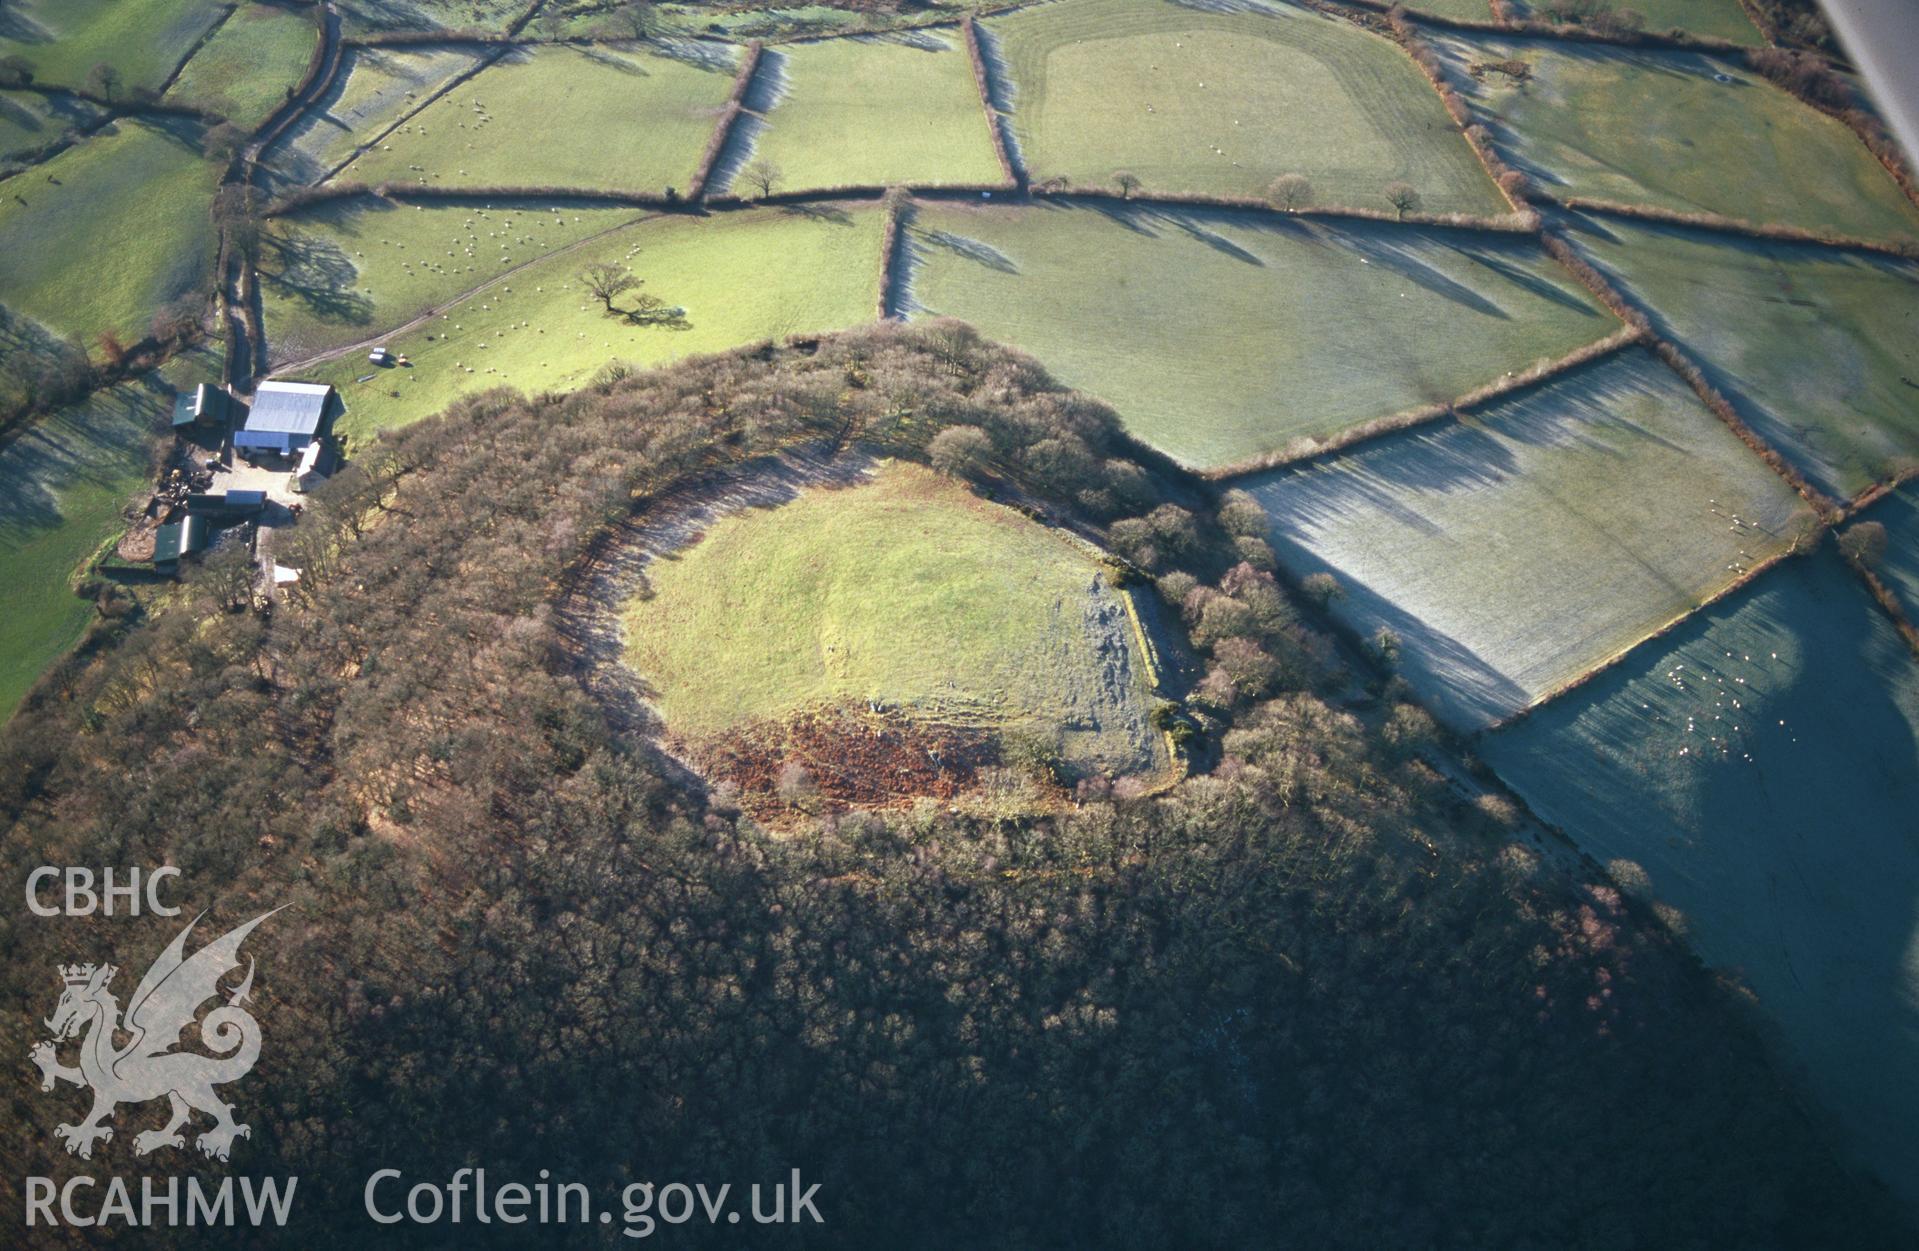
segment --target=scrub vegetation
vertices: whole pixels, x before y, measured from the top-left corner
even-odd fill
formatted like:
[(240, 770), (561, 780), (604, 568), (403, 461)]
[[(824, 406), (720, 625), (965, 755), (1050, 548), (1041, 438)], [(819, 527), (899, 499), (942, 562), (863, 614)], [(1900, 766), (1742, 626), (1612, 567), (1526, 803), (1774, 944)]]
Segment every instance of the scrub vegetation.
[[(1887, 1200), (1843, 1170), (1775, 1079), (1737, 1004), (1607, 883), (1501, 841), (1431, 773), (1361, 721), (1298, 689), (1269, 688), (1234, 716), (1219, 769), (1154, 799), (1114, 792), (1045, 819), (954, 813), (943, 805), (833, 815), (796, 836), (770, 834), (629, 735), (580, 678), (581, 653), (551, 603), (609, 525), (692, 470), (863, 427), (933, 436), (938, 419), (903, 428), (897, 402), (997, 420), (1011, 440), (999, 470), (1040, 489), (1021, 467), (1067, 423), (1108, 442), (1112, 416), (950, 327), (866, 331), (801, 350), (733, 353), (541, 400), (494, 392), (393, 436), (318, 493), (294, 540), (303, 588), (269, 617), (234, 608), (213, 564), (124, 646), (66, 667), (0, 738), (6, 873), (59, 858), (179, 864), (186, 878), (228, 881), (209, 926), (288, 904), (259, 982), (273, 994), (274, 1052), (248, 1079), (251, 1157), (302, 1176), (302, 1232), (362, 1229), (363, 1145), (404, 1139), (420, 1177), (442, 1177), (477, 1152), (504, 1176), (546, 1169), (608, 1194), (630, 1177), (610, 1143), (637, 1141), (696, 1175), (748, 1177), (789, 1159), (848, 1182), (819, 1196), (834, 1236), (867, 1245), (970, 1245), (987, 1224), (1023, 1244), (1168, 1245), (1195, 1229), (1254, 1243), (1283, 1227), (1317, 1246), (1696, 1243), (1892, 1245), (1905, 1234)], [(40, 1004), (68, 941), (56, 926), (25, 926), (0, 974), (6, 996)], [(47, 1133), (6, 1136), (5, 1168), (60, 1179), (81, 1168)], [(0, 1018), (0, 1050), (23, 1055), (41, 1031), (34, 1012)], [(167, 940), (177, 923), (143, 916), (123, 925), (138, 951)], [(10, 1095), (51, 1116), (22, 1064)]]

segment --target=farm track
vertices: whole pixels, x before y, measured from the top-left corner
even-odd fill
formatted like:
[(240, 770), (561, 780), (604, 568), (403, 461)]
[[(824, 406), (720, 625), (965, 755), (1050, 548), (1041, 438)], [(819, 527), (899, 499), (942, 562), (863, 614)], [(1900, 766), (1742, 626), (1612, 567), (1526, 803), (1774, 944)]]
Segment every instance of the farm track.
[(529, 258), (451, 297), (416, 317), (361, 340), (295, 360), (276, 364), (270, 372), (287, 373), (301, 371), (373, 346), (426, 324), (439, 315), (440, 310), (465, 300), (506, 280), (527, 267), (569, 254), (580, 248), (638, 224), (662, 216), (657, 213), (646, 213), (596, 232), (555, 250)]

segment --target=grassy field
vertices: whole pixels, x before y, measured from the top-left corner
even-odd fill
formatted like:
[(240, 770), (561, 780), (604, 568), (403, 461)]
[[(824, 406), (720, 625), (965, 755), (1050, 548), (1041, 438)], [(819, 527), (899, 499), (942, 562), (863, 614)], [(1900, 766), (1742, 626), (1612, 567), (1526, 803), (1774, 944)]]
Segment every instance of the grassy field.
[(1493, 16), (1490, 0), (1418, 0), (1405, 6), (1409, 12), (1416, 15), (1422, 13), (1468, 21), (1492, 21)]
[(297, 84), (308, 64), (319, 36), (317, 26), (303, 12), (260, 4), (251, 4), (240, 7), (187, 65), (169, 93), (168, 100), (210, 109), (249, 131), (257, 127), (285, 102), (287, 90)]
[(1696, 607), (1752, 566), (1784, 549), (1802, 500), (1704, 408), (1684, 382), (1649, 354), (1634, 348), (1456, 422), (1401, 434), (1308, 468), (1247, 483), (1270, 513), (1275, 550), (1295, 577), (1331, 571), (1345, 590), (1334, 612), (1365, 637), (1387, 626), (1404, 640), (1398, 669), (1446, 721), (1469, 732), (1511, 715)]
[[(1548, 190), (1560, 195), (1603, 199), (1872, 237), (1919, 236), (1919, 212), (1850, 130), (1731, 62), (1696, 54), (1610, 49), (1594, 45), (1449, 41), (1444, 44), (1460, 70), (1455, 79), (1495, 125), (1501, 147)], [(1520, 58), (1533, 67), (1533, 78), (1521, 86), (1496, 73), (1475, 84), (1462, 67), (1472, 60)]]
[(963, 317), (991, 337), (1031, 351), (1064, 381), (1113, 403), (1133, 433), (1190, 466), (1213, 467), (1271, 452), (1424, 403), (1449, 400), (1543, 357), (1558, 357), (1617, 328), (1530, 240), (1359, 224), (1341, 228), (1251, 214), (1046, 206), (998, 209), (922, 205), (911, 231), (911, 305), (918, 311)]
[(468, 206), (406, 205), (364, 197), (318, 205), (273, 223), (261, 255), (260, 274), (264, 323), (272, 361), (283, 362), (303, 358), (404, 324), (519, 266), (590, 237), (638, 220), (646, 214), (637, 208), (593, 208), (528, 201), (511, 209)]
[(1621, 667), (1478, 746), (1481, 753), (1541, 816), (1563, 828), (1585, 851), (1678, 912), (1706, 962), (1739, 970), (1810, 1070), (1811, 1081), (1882, 1176), (1895, 1182), (1915, 1176), (1919, 1153), (1911, 1128), (1919, 1118), (1919, 827), (1919, 670), (1904, 643), (1829, 550), (1769, 572), (1748, 589), (1631, 656)]
[(920, 185), (997, 183), (1003, 180), (969, 61), (952, 32), (925, 32), (911, 39), (840, 39), (768, 49), (760, 69), (762, 80), (775, 85), (777, 103), (765, 113), (764, 124), (742, 119), (756, 130), (755, 155), (777, 164), (784, 172), (781, 189), (910, 183)]
[[(735, 51), (716, 45), (674, 45), (683, 55), (591, 48), (551, 47), (510, 54), (424, 109), (343, 170), (339, 177), (366, 182), (419, 182), (438, 187), (487, 186), (545, 187), (662, 192), (671, 185), (685, 191), (733, 85)], [(566, 125), (551, 125), (556, 99), (565, 101)]]
[(58, 96), (52, 97), (29, 91), (0, 91), (0, 168), (8, 157), (36, 150), (56, 141), (69, 130), (92, 124), (102, 113), (98, 107), (78, 98)]
[(431, 93), (448, 80), (476, 66), (481, 56), (469, 47), (396, 48), (356, 47), (344, 51), (342, 67), (321, 106), (304, 114), (266, 153), (267, 175), (281, 188), (318, 181), (325, 173), (354, 155), (355, 150), (411, 111), (420, 108)]
[(339, 6), (345, 33), (352, 35), (401, 30), (472, 30), (487, 33), (501, 33), (530, 8), (531, 0), (342, 0)]
[(1764, 438), (1800, 467), (1818, 487), (1836, 495), (1851, 496), (1919, 455), (1919, 266), (1810, 247), (1758, 243), (1647, 225), (1589, 219), (1575, 239), (1582, 248), (1650, 307), (1662, 329), (1685, 346)]
[(143, 487), (149, 441), (165, 427), (176, 388), (219, 377), (219, 360), (202, 351), (177, 358), (161, 374), (96, 393), (85, 402), (56, 412), (0, 444), (0, 587), (5, 587), (6, 611), (0, 614), (0, 721), (5, 719), (46, 667), (77, 640), (94, 613), (91, 603), (73, 595), (70, 584), (76, 568), (121, 527), (121, 510)]
[(1062, 738), (1067, 759), (1127, 770), (1151, 763), (1153, 735), (1145, 720), (1148, 692), (1125, 612), (1089, 550), (920, 466), (888, 461), (870, 482), (842, 489), (810, 489), (779, 508), (738, 511), (714, 523), (694, 545), (647, 568), (650, 593), (626, 609), (627, 661), (652, 688), (668, 727), (692, 738), (815, 709), (877, 702), (938, 722), (1017, 728)]
[(158, 88), (197, 41), (219, 19), (225, 6), (216, 0), (10, 0), (0, 18), (0, 57), (20, 55), (33, 64), (37, 83), (85, 87), (92, 67), (105, 62), (120, 72), (122, 91), (139, 87)]
[(1429, 211), (1499, 213), (1508, 207), (1444, 111), (1429, 83), (1394, 43), (1353, 26), (1283, 5), (1227, 13), (1160, 0), (1062, 0), (1019, 10), (985, 23), (1011, 78), (1011, 115), (1020, 150), (1034, 181), (1061, 175), (1082, 186), (1111, 186), (1115, 171), (1132, 171), (1147, 190), (1259, 195), (1280, 174), (1299, 173), (1310, 178), (1321, 202), (1386, 208), (1383, 189), (1396, 180), (1413, 184)]
[(111, 330), (130, 343), (145, 335), (152, 313), (168, 300), (208, 284), (215, 244), (209, 210), (218, 172), (199, 154), (197, 129), (175, 121), (167, 125), (123, 120), (78, 146), (58, 155), (0, 199), (0, 302), (63, 333), (88, 339)]
[[(798, 332), (841, 328), (871, 320), (877, 295), (881, 215), (876, 208), (842, 209), (824, 205), (812, 211), (758, 210), (698, 218), (675, 216), (647, 220), (570, 254), (546, 260), (459, 304), (448, 306), (436, 320), (388, 342), (412, 358), (412, 368), (372, 370), (358, 353), (302, 374), (340, 386), (348, 408), (337, 429), (353, 439), (433, 414), (460, 396), (503, 384), (532, 392), (576, 388), (612, 359), (644, 366)], [(644, 290), (685, 311), (682, 323), (639, 325), (605, 315), (575, 277), (584, 265), (597, 261), (629, 264), (646, 282)]]

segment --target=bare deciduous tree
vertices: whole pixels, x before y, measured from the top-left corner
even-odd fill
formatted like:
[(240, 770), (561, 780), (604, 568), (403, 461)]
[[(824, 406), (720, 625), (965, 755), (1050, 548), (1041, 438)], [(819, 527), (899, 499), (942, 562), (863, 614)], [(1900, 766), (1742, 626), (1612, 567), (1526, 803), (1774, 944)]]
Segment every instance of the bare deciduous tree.
[(610, 314), (615, 312), (613, 301), (615, 297), (640, 285), (640, 281), (624, 264), (594, 263), (585, 267), (578, 275), (580, 281), (594, 297), (602, 302), (606, 312)]
[(1129, 199), (1142, 187), (1141, 179), (1134, 173), (1122, 170), (1115, 173), (1113, 177), (1114, 182), (1119, 188), (1123, 198)]
[(113, 100), (123, 80), (120, 71), (110, 64), (102, 62), (94, 65), (88, 73), (88, 83), (93, 90), (110, 102)]
[(775, 185), (783, 178), (783, 172), (778, 165), (764, 158), (759, 158), (747, 165), (741, 172), (741, 177), (748, 186), (757, 192), (759, 198), (764, 199), (771, 195)]
[(1291, 173), (1275, 178), (1268, 188), (1268, 199), (1274, 206), (1287, 211), (1296, 211), (1312, 203), (1314, 190), (1310, 181), (1301, 174)]
[(1407, 182), (1396, 181), (1386, 185), (1383, 193), (1402, 221), (1408, 212), (1415, 211), (1421, 206), (1421, 198), (1417, 190)]

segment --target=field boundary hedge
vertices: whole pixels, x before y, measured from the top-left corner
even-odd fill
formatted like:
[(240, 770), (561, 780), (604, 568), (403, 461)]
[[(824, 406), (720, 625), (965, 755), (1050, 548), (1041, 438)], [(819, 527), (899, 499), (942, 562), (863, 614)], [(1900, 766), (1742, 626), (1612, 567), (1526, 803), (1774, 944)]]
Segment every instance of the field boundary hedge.
[(904, 217), (912, 210), (910, 198), (905, 192), (895, 193), (889, 192), (882, 202), (884, 216), (880, 252), (879, 287), (876, 302), (876, 317), (880, 320), (896, 319), (890, 306)]
[(1547, 196), (1551, 202), (1569, 210), (1693, 227), (1765, 240), (1809, 244), (1838, 249), (1869, 252), (1906, 259), (1919, 259), (1919, 240), (1876, 240), (1784, 224), (1761, 223), (1707, 212), (1688, 212), (1653, 206), (1576, 196)]
[(1524, 707), (1478, 730), (1475, 737), (1492, 735), (1523, 721), (1540, 709), (1560, 699), (1613, 668), (1638, 649), (1666, 636), (1702, 612), (1745, 588), (1765, 573), (1789, 559), (1816, 551), (1827, 527), (1820, 523), (1809, 538), (1796, 536), (1791, 546), (1758, 562), (1689, 608), (1672, 616), (1652, 631), (1610, 653), (1576, 675), (1536, 697)]
[(1675, 28), (1613, 33), (1603, 32), (1573, 23), (1562, 24), (1511, 16), (1511, 9), (1501, 2), (1489, 6), (1498, 14), (1507, 14), (1492, 21), (1455, 17), (1406, 6), (1393, 0), (1344, 0), (1355, 7), (1391, 17), (1396, 11), (1420, 25), (1475, 34), (1507, 36), (1515, 35), (1634, 48), (1664, 48), (1695, 51), (1744, 52), (1749, 47), (1730, 40)]
[(972, 70), (985, 124), (1005, 182), (1009, 189), (1025, 188), (1024, 172), (1014, 170), (1004, 139), (1001, 116), (993, 104), (991, 85), (973, 14), (969, 12), (960, 19), (959, 26)]
[(1544, 360), (1468, 392), (1451, 401), (1430, 403), (1364, 422), (1327, 436), (1294, 440), (1286, 449), (1204, 470), (1188, 470), (1209, 481), (1220, 482), (1281, 468), (1296, 467), (1353, 450), (1356, 446), (1473, 411), (1546, 383), (1583, 366), (1608, 357), (1646, 340), (1642, 329), (1629, 324), (1562, 357)]
[(1399, 9), (1393, 8), (1386, 17), (1389, 35), (1424, 76), (1439, 98), (1442, 106), (1500, 194), (1517, 213), (1527, 209), (1526, 193), (1528, 182), (1524, 174), (1506, 163), (1493, 145), (1489, 131), (1479, 124), (1472, 109), (1447, 80), (1439, 59)]
[(757, 73), (763, 57), (764, 43), (757, 39), (748, 43), (731, 91), (717, 118), (714, 130), (700, 158), (688, 187), (687, 199), (698, 200), (704, 198), (713, 169), (733, 131), (740, 113), (744, 111), (743, 100)]

